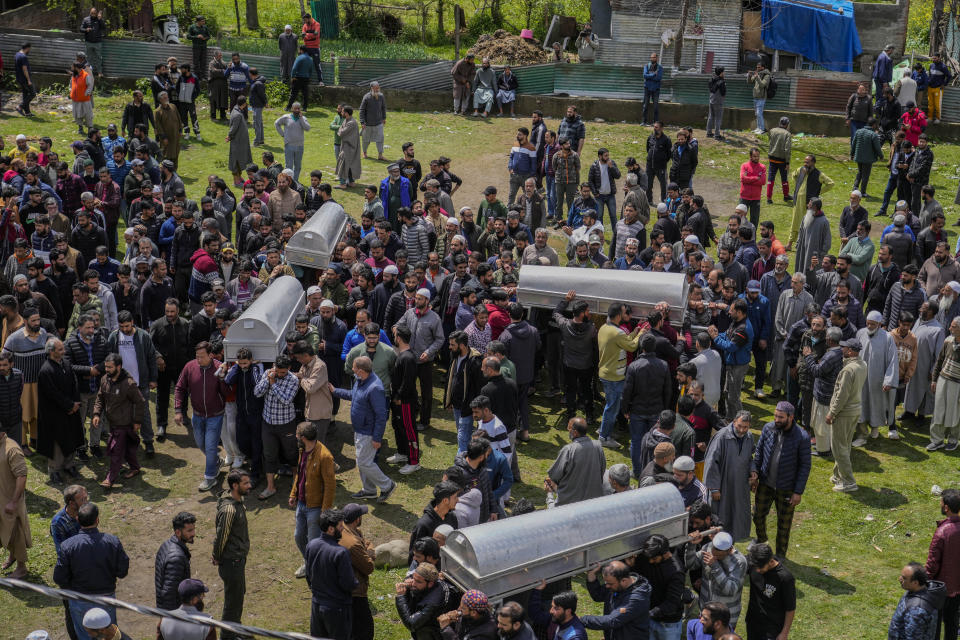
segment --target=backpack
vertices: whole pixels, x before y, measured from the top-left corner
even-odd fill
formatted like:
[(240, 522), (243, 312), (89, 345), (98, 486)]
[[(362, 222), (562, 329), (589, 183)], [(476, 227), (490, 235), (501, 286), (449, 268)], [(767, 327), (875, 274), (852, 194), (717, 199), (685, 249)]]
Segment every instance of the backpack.
[(778, 87), (777, 83), (775, 79), (771, 74), (766, 92), (766, 98), (769, 100), (775, 98), (777, 93)]

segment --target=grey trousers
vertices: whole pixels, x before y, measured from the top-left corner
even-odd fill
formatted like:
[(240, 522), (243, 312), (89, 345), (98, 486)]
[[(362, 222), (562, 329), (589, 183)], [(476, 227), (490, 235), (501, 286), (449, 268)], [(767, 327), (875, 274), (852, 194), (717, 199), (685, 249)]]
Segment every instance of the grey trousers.
[[(569, 210), (576, 196), (579, 185), (575, 183), (565, 183), (557, 181), (555, 184), (556, 194), (556, 215), (557, 219), (562, 221), (566, 219)], [(566, 197), (566, 208), (564, 205), (564, 197)]]
[(103, 58), (102, 53), (103, 43), (101, 42), (95, 43), (85, 42), (85, 51), (87, 58), (96, 74), (103, 74)]
[(727, 364), (726, 371), (726, 418), (728, 422), (732, 421), (738, 412), (742, 409), (741, 398), (741, 393), (743, 382), (750, 364), (748, 364), (733, 366)]
[(710, 103), (708, 106), (708, 117), (706, 129), (708, 135), (712, 132), (718, 135), (721, 134), (723, 113), (724, 107), (723, 103), (716, 104)]
[(509, 185), (508, 204), (512, 205), (516, 198), (518, 191), (522, 190), (525, 182), (528, 178), (536, 176), (525, 174), (512, 173), (509, 177)]

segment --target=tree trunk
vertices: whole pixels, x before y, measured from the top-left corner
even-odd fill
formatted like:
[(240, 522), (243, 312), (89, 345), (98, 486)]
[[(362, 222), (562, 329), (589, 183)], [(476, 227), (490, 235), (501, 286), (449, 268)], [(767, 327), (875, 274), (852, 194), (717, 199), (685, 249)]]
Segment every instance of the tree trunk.
[(442, 42), (445, 38), (444, 21), (444, 9), (443, 0), (438, 0), (437, 5), (437, 31), (438, 37)]
[(257, 0), (246, 0), (246, 23), (248, 30), (254, 31), (259, 30), (260, 27), (258, 19), (258, 4)]
[(423, 44), (427, 43), (428, 10), (428, 5), (425, 1), (421, 6), (420, 10), (421, 10), (420, 20), (421, 24), (421, 39)]
[(930, 47), (929, 51), (931, 55), (939, 52), (942, 44), (941, 39), (941, 26), (944, 20), (944, 0), (935, 0), (934, 4), (930, 34)]
[(239, 36), (241, 32), (241, 22), (239, 6), (239, 0), (234, 0), (237, 30), (237, 35)]
[(301, 16), (307, 13), (308, 13), (304, 3), (304, 0), (299, 0), (299, 1)]
[(491, 16), (494, 23), (497, 27), (501, 27), (503, 23), (503, 17), (501, 9), (501, 0), (492, 0), (491, 5)]
[(184, 8), (186, 15), (192, 18), (193, 17), (192, 4), (192, 0), (184, 0)]
[(681, 60), (683, 44), (683, 36), (685, 32), (689, 9), (689, 0), (682, 0), (681, 10), (678, 31), (674, 45), (674, 68), (678, 69), (681, 64)]

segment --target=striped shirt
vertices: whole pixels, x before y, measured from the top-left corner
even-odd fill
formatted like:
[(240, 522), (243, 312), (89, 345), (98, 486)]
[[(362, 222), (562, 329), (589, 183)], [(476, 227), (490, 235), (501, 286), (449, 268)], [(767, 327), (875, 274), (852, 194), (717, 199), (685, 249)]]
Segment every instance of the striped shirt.
[(931, 382), (936, 382), (939, 376), (954, 382), (960, 383), (960, 346), (952, 335), (945, 339), (931, 378)]
[(48, 339), (47, 331), (41, 327), (35, 339), (29, 337), (26, 332), (26, 327), (22, 327), (8, 337), (3, 347), (3, 352), (11, 354), (13, 358), (13, 366), (23, 373), (25, 383), (33, 383), (37, 382), (40, 369), (46, 359), (44, 347)]
[(506, 457), (508, 461), (512, 460), (513, 451), (506, 428), (502, 421), (498, 417), (494, 416), (491, 420), (486, 422), (479, 422), (478, 428), (487, 434), (492, 448), (499, 451)]

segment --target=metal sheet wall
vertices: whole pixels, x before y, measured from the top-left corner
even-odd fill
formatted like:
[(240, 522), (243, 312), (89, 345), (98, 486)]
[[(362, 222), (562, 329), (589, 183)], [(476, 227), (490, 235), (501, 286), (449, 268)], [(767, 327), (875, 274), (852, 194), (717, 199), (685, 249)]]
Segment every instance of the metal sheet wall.
[(397, 59), (388, 59), (340, 58), (339, 63), (339, 79), (341, 85), (354, 84), (366, 84), (375, 79), (395, 73), (424, 66), (425, 61), (421, 60)]
[(859, 81), (849, 81), (827, 80), (816, 78), (801, 77), (796, 79), (796, 90), (793, 103), (796, 109), (833, 113), (841, 113), (845, 111), (847, 100), (856, 90)]
[(547, 63), (549, 64), (534, 65), (516, 68), (514, 72), (517, 78), (518, 86), (518, 93), (523, 94), (548, 94), (553, 93), (557, 66), (567, 64), (565, 63)]
[(450, 73), (453, 65), (452, 61), (441, 61), (435, 63), (386, 75), (377, 79), (381, 87), (411, 90), (434, 91), (452, 89), (452, 79)]
[(941, 108), (943, 120), (950, 122), (956, 122), (960, 121), (960, 87), (951, 87), (949, 86), (944, 88), (942, 97)]
[[(707, 104), (709, 97), (708, 85), (710, 74), (677, 74), (673, 80), (673, 91), (674, 101), (683, 104)], [(727, 91), (725, 101), (727, 107), (753, 108), (752, 85), (746, 81), (746, 75), (727, 74), (726, 79)], [(793, 92), (794, 78), (777, 77), (778, 89), (776, 97), (767, 101), (767, 108), (780, 110), (791, 109), (793, 104), (792, 96)]]
[(554, 92), (574, 95), (604, 97), (604, 96), (625, 98), (643, 97), (643, 80), (642, 69), (635, 67), (615, 67), (601, 64), (585, 65), (568, 64), (557, 68), (554, 86)]

